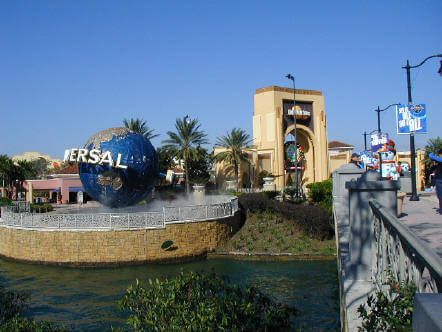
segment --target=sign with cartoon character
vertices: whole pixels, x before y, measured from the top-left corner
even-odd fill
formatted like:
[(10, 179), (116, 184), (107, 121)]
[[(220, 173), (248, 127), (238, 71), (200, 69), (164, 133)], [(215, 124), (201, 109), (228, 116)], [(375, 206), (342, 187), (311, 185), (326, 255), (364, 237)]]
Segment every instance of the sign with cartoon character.
[(393, 140), (389, 140), (387, 144), (383, 144), (382, 148), (378, 150), (379, 155), (380, 154), (382, 162), (382, 176), (391, 180), (397, 180), (399, 176), (399, 172), (398, 172), (396, 163), (394, 159), (396, 154), (395, 143)]

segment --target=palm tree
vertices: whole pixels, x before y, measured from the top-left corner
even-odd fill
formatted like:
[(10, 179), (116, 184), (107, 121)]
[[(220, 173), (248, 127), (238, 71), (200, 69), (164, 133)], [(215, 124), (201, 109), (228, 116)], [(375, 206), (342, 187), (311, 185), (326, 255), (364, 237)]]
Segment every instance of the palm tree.
[(160, 135), (158, 134), (154, 134), (154, 129), (149, 129), (149, 128), (146, 124), (146, 122), (141, 119), (137, 118), (136, 119), (132, 118), (130, 120), (124, 119), (123, 123), (124, 123), (125, 127), (129, 129), (135, 133), (140, 134), (149, 139), (150, 140), (156, 137)]
[(184, 119), (177, 118), (175, 124), (176, 132), (167, 131), (168, 139), (163, 141), (164, 147), (168, 150), (175, 151), (175, 156), (179, 159), (183, 159), (185, 171), (186, 192), (190, 192), (189, 171), (188, 163), (192, 159), (196, 159), (198, 156), (198, 147), (203, 144), (207, 144), (208, 142), (206, 138), (207, 136), (204, 131), (200, 130), (200, 125), (197, 119), (190, 119), (187, 115)]
[(239, 166), (242, 161), (248, 161), (247, 155), (245, 152), (251, 140), (250, 136), (242, 129), (234, 128), (224, 136), (218, 137), (215, 146), (221, 147), (225, 147), (226, 151), (221, 152), (216, 155), (216, 160), (220, 162), (225, 162), (232, 165), (234, 167), (235, 177), (238, 184), (239, 170)]

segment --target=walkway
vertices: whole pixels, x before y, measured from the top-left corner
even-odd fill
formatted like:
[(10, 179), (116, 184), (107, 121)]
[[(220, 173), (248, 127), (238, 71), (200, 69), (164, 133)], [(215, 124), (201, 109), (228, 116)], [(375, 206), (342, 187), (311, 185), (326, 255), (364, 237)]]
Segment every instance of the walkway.
[[(361, 323), (357, 309), (360, 305), (366, 303), (367, 295), (375, 290), (375, 286), (370, 280), (354, 280), (349, 267), (349, 230), (348, 207), (343, 201), (335, 200), (334, 205), (336, 216), (336, 230), (338, 234), (338, 248), (339, 252), (338, 263), (340, 271), (341, 295), (341, 302), (344, 306), (341, 318), (347, 321), (347, 328), (349, 332), (357, 331)], [(404, 199), (403, 214), (399, 220), (401, 221), (431, 248), (435, 250), (442, 259), (442, 215), (437, 214), (436, 209), (438, 206), (437, 198), (434, 193), (419, 193), (420, 200), (411, 202), (408, 196)]]
[(435, 193), (419, 193), (420, 201), (410, 201), (408, 196), (404, 198), (403, 213), (399, 220), (401, 221), (421, 239), (425, 243), (430, 247), (435, 250), (442, 259), (442, 215), (437, 213), (436, 209), (438, 208), (438, 201)]

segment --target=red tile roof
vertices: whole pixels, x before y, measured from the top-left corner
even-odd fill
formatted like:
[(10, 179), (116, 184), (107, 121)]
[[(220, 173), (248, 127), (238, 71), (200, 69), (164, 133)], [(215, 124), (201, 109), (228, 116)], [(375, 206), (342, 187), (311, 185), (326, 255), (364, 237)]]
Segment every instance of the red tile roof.
[(332, 141), (328, 143), (328, 148), (354, 148), (354, 146), (349, 144), (337, 141)]
[(78, 164), (76, 163), (72, 164), (69, 164), (63, 168), (55, 171), (54, 174), (78, 174), (79, 172), (78, 168)]

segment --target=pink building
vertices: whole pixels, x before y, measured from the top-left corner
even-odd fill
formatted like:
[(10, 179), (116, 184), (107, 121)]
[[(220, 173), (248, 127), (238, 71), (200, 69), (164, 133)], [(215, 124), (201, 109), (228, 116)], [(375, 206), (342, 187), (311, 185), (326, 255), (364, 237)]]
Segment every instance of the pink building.
[(77, 193), (84, 190), (83, 186), (78, 173), (78, 164), (73, 164), (56, 171), (47, 177), (49, 178), (45, 180), (26, 180), (23, 185), (29, 195), (30, 189), (29, 184), (32, 184), (31, 191), (44, 191), (49, 192), (50, 199), (55, 200), (59, 203), (65, 204), (77, 202)]

